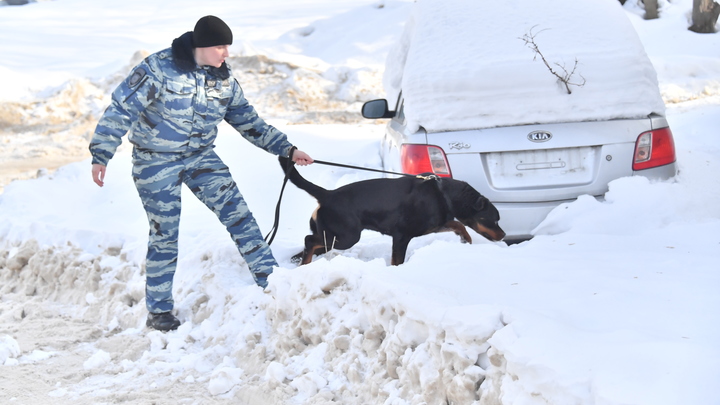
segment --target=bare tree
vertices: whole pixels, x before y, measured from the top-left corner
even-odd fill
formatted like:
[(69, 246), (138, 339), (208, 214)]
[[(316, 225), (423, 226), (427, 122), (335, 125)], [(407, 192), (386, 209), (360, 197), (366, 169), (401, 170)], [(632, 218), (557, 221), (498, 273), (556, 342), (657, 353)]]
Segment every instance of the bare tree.
[(659, 17), (658, 8), (658, 0), (644, 0), (645, 16), (643, 17), (647, 20), (653, 19), (657, 19)]
[[(578, 61), (576, 57), (574, 65), (569, 73), (565, 66), (557, 63), (553, 63), (557, 69), (552, 68), (549, 63), (539, 49), (539, 48), (535, 41), (535, 37), (544, 30), (534, 33), (531, 31), (537, 26), (533, 26), (528, 33), (524, 34), (522, 38), (518, 38), (523, 40), (528, 47), (536, 53), (534, 60), (539, 56), (545, 65), (553, 75), (557, 77), (560, 82), (564, 84), (568, 94), (572, 93), (569, 85), (581, 87), (586, 83), (585, 78), (578, 74), (582, 81), (581, 83), (575, 83), (571, 81), (573, 75), (574, 75), (578, 65)], [(560, 73), (558, 69), (562, 70), (562, 73)]]
[(716, 24), (720, 13), (720, 4), (712, 0), (694, 0), (693, 2), (692, 21), (692, 25), (688, 28), (692, 31), (699, 33), (714, 33)]

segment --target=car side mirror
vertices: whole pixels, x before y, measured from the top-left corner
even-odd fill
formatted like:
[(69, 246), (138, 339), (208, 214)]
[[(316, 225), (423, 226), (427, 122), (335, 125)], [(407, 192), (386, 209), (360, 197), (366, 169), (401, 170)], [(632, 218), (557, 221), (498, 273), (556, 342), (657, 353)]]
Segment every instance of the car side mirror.
[(387, 118), (393, 118), (395, 115), (395, 111), (388, 111), (388, 105), (387, 100), (383, 99), (376, 99), (364, 103), (362, 107), (361, 113), (364, 118), (372, 119)]

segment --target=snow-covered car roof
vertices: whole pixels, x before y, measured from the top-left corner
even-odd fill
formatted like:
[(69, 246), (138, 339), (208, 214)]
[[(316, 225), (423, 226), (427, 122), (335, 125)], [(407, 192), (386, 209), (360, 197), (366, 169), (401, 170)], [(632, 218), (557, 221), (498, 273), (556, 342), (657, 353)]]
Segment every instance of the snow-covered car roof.
[[(400, 39), (388, 55), (384, 81), (389, 100), (393, 102), (402, 90), (407, 126), (412, 130), (422, 127), (431, 132), (539, 123), (587, 121), (645, 117), (652, 113), (664, 114), (664, 104), (659, 93), (656, 73), (634, 29), (619, 2), (615, 0), (417, 0)], [(531, 49), (522, 37), (534, 36), (534, 43), (552, 68), (561, 73), (575, 71), (569, 81), (583, 86), (569, 86), (572, 94), (545, 65), (540, 55)]]

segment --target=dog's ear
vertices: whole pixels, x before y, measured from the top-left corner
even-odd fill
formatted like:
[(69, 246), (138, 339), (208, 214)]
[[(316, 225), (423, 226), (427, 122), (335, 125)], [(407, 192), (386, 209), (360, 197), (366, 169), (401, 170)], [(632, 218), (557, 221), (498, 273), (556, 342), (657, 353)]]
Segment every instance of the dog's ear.
[(473, 208), (477, 210), (478, 211), (482, 211), (486, 209), (487, 202), (488, 202), (487, 198), (480, 196), (478, 198), (473, 206)]

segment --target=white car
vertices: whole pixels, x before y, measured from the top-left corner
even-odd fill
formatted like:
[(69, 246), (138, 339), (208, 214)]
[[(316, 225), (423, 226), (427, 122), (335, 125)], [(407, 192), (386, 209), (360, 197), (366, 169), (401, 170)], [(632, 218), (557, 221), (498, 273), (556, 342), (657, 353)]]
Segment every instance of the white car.
[(621, 4), (605, 0), (566, 1), (562, 0), (421, 0), (416, 2), (403, 34), (388, 57), (384, 84), (394, 107), (390, 108), (386, 99), (366, 102), (362, 110), (364, 118), (390, 118), (382, 145), (382, 157), (385, 170), (415, 174), (428, 173), (465, 180), (494, 203), (501, 213), (500, 223), (508, 242), (527, 240), (551, 210), (584, 194), (601, 198), (608, 189), (608, 183), (620, 177), (638, 175), (662, 179), (671, 178), (677, 171), (673, 137), (667, 122), (655, 72)]

